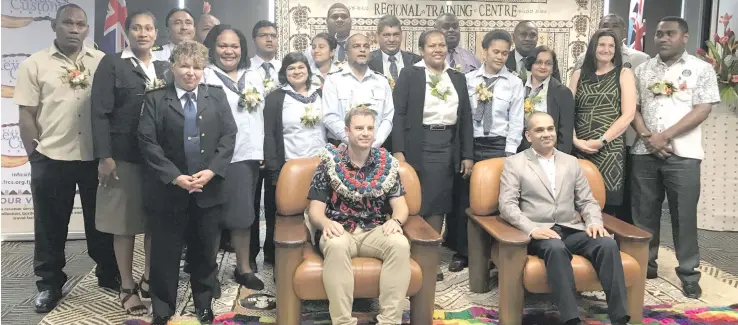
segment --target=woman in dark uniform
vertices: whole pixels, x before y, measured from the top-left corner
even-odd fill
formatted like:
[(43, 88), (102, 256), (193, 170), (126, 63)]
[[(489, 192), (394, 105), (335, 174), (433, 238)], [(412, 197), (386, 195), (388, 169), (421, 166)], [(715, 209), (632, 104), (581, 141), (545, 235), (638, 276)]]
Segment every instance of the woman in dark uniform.
[(210, 324), (214, 318), (211, 304), (216, 283), (217, 267), (216, 256), (222, 206), (228, 198), (224, 182), (234, 151), (237, 128), (223, 88), (200, 83), (208, 60), (208, 48), (194, 41), (184, 41), (175, 47), (171, 56), (174, 81), (163, 88), (147, 92), (137, 134), (145, 167), (143, 191), (145, 206), (150, 216), (148, 225), (151, 236), (151, 291), (153, 315), (152, 325), (165, 325), (175, 312), (179, 279), (179, 265), (182, 246), (186, 242), (188, 247), (187, 258), (191, 276), (190, 281), (196, 314), (199, 322)]
[(108, 54), (102, 59), (95, 74), (95, 82), (92, 87), (92, 121), (94, 154), (99, 160), (98, 175), (99, 183), (96, 204), (96, 226), (99, 231), (114, 234), (114, 250), (121, 277), (120, 299), (122, 307), (128, 315), (140, 316), (148, 313), (137, 294), (140, 289), (142, 298), (148, 298), (149, 252), (150, 245), (149, 236), (145, 236), (146, 264), (138, 286), (133, 279), (132, 270), (135, 236), (146, 232), (146, 214), (143, 207), (142, 188), (142, 160), (136, 136), (141, 108), (146, 90), (163, 86), (164, 75), (170, 68), (170, 62), (155, 60), (152, 49), (157, 37), (156, 18), (150, 11), (145, 10), (132, 13), (126, 18), (125, 26), (131, 46), (120, 53)]
[[(461, 173), (466, 177), (470, 176), (473, 164), (473, 132), (471, 112), (465, 75), (449, 67), (445, 60), (448, 52), (444, 34), (438, 30), (431, 30), (422, 33), (418, 43), (424, 59), (413, 66), (402, 68), (393, 93), (395, 109), (393, 124), (392, 141), (393, 155), (401, 161), (406, 161), (417, 171), (420, 181), (423, 200), (420, 213), (437, 232), (441, 233), (444, 215), (452, 211), (452, 195), (454, 179), (454, 173)], [(439, 267), (439, 279), (443, 279)]]
[(574, 154), (579, 158), (590, 160), (600, 171), (604, 179), (606, 191), (606, 202), (603, 212), (616, 216), (623, 201), (625, 178), (626, 151), (624, 133), (634, 118), (636, 107), (636, 90), (634, 73), (628, 68), (623, 68), (620, 42), (612, 31), (605, 30), (595, 33), (590, 41), (581, 70), (576, 70), (572, 75), (569, 87), (574, 94), (575, 101), (574, 144)]

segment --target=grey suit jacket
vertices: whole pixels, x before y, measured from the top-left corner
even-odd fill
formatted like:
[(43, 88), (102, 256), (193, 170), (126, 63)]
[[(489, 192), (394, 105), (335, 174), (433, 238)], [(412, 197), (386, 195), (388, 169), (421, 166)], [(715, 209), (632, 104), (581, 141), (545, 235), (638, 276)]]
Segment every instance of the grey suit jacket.
[(537, 227), (551, 228), (556, 224), (567, 227), (582, 230), (591, 225), (603, 225), (600, 207), (593, 196), (587, 180), (576, 158), (556, 150), (554, 155), (556, 192), (552, 190), (547, 176), (540, 164), (534, 150), (531, 148), (505, 159), (504, 166), (500, 182), (499, 209), (502, 218), (528, 235)]

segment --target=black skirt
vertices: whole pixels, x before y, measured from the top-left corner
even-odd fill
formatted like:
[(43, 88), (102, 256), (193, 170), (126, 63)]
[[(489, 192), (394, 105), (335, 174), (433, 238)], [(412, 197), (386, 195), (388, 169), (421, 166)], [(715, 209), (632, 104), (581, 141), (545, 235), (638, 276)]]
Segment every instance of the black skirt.
[(454, 168), (453, 149), (455, 133), (455, 128), (448, 128), (444, 130), (437, 130), (423, 129), (423, 136), (421, 158), (417, 171), (421, 187), (422, 202), (419, 215), (424, 216), (443, 215), (452, 211), (452, 204), (453, 184), (455, 172)]
[(254, 222), (255, 218), (254, 200), (253, 200), (259, 175), (259, 161), (251, 160), (246, 160), (229, 164), (224, 184), (226, 192), (227, 198), (223, 208), (223, 214), (221, 224), (221, 229), (249, 229)]

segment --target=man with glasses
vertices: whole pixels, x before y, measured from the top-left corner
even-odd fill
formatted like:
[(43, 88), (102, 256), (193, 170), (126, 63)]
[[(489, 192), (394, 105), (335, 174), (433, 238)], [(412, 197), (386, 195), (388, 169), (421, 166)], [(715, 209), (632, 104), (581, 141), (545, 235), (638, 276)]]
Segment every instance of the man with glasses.
[[(277, 43), (277, 27), (274, 23), (267, 20), (261, 20), (255, 24), (252, 33), (255, 46), (255, 54), (251, 59), (251, 69), (257, 70), (262, 79), (264, 90), (263, 99), (271, 91), (277, 88), (278, 82), (278, 72), (281, 67), (281, 61), (276, 59)], [(255, 224), (251, 227), (250, 266), (254, 272), (258, 272), (256, 258), (261, 249), (259, 233), (260, 229), (259, 222), (261, 209), (262, 187), (264, 187), (264, 198), (265, 220), (267, 227), (267, 232), (273, 234), (276, 210), (275, 191), (275, 186), (263, 186), (263, 181), (267, 173), (262, 162), (260, 169), (260, 173), (254, 198), (254, 204), (256, 216)], [(264, 240), (264, 263), (273, 265), (275, 258), (275, 250), (273, 241)], [(267, 238), (272, 237), (267, 234)]]

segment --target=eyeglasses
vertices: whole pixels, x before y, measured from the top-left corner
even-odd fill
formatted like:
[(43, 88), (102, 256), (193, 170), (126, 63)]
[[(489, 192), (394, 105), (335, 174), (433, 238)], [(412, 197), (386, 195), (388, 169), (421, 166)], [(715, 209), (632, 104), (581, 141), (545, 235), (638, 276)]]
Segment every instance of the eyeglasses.
[(539, 60), (534, 62), (534, 65), (544, 65), (548, 67), (552, 67), (553, 66), (553, 62), (549, 61), (541, 61)]

